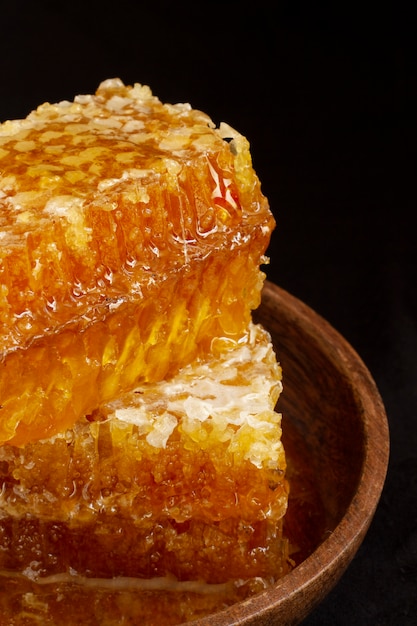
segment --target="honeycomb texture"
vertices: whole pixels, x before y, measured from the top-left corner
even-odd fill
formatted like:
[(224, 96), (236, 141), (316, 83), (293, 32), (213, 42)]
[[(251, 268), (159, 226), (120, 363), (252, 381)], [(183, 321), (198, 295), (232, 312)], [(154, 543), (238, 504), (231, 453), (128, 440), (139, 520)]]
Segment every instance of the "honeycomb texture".
[[(130, 615), (147, 623), (174, 624), (204, 614), (243, 598), (267, 586), (288, 571), (288, 546), (281, 530), (288, 499), (285, 453), (281, 441), (281, 416), (274, 409), (282, 389), (281, 374), (268, 334), (259, 326), (251, 324), (240, 340), (220, 339), (214, 343), (209, 357), (197, 359), (171, 378), (160, 382), (146, 383), (108, 403), (57, 436), (20, 447), (7, 445), (0, 446), (1, 515), (0, 522), (0, 591), (2, 614), (26, 615), (32, 613), (48, 625), (64, 613), (69, 624), (78, 622), (77, 610), (84, 609), (83, 623), (105, 623), (96, 614), (106, 606), (107, 624), (115, 624)], [(155, 601), (161, 613), (160, 621), (149, 621)]]
[(209, 117), (185, 104), (162, 104), (145, 85), (125, 86), (118, 78), (102, 82), (95, 95), (77, 96), (74, 101), (42, 105), (24, 120), (4, 122), (0, 128), (0, 441), (18, 445), (48, 437), (73, 426), (78, 419), (139, 382), (163, 380), (199, 356), (209, 353), (212, 338), (223, 336), (237, 339), (246, 331), (252, 310), (258, 306), (264, 274), (259, 270), (275, 223), (251, 163), (248, 141), (224, 123), (216, 129)]

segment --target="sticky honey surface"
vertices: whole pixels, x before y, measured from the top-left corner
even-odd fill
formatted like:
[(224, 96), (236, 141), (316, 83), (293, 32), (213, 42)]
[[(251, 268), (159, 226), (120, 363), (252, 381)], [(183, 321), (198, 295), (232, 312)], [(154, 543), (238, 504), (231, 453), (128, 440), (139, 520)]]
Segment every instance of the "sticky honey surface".
[(260, 268), (274, 222), (252, 166), (247, 140), (225, 124), (216, 129), (209, 117), (186, 104), (164, 105), (143, 85), (128, 87), (116, 79), (104, 82), (94, 95), (77, 96), (74, 101), (42, 105), (24, 120), (4, 122), (0, 129), (0, 442), (22, 443), (54, 434), (74, 423), (79, 417), (142, 380), (160, 380), (208, 349), (212, 338), (219, 336), (239, 337), (248, 326), (251, 310), (258, 305), (263, 278)]

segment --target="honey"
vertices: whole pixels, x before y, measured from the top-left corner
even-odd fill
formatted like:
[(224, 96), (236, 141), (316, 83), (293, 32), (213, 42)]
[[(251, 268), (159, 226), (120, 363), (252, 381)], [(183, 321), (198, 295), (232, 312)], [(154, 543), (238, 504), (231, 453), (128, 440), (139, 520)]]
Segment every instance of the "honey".
[(128, 87), (115, 78), (101, 84), (95, 95), (78, 96), (74, 101), (42, 105), (25, 119), (0, 125), (0, 441), (19, 445), (56, 434), (104, 402), (142, 381), (162, 380), (207, 351), (214, 336), (240, 337), (246, 330), (252, 310), (257, 307), (264, 274), (259, 270), (275, 223), (252, 166), (247, 140), (225, 124), (216, 129), (209, 117), (185, 104), (164, 105), (143, 85)]
[[(281, 416), (274, 409), (282, 388), (280, 370), (267, 333), (259, 326), (252, 325), (240, 341), (218, 341), (210, 357), (193, 362), (167, 381), (147, 383), (109, 403), (55, 437), (20, 447), (9, 445), (0, 446), (0, 480), (3, 486), (0, 501), (0, 587), (37, 590), (37, 598), (49, 597), (44, 623), (55, 613), (58, 595), (62, 606), (72, 602), (72, 593), (116, 593), (117, 597), (136, 592), (143, 600), (137, 616), (147, 609), (147, 594), (168, 596), (182, 615), (193, 597), (194, 614), (241, 599), (273, 583), (290, 569), (289, 545), (282, 531), (288, 499), (285, 455), (281, 440)], [(26, 592), (14, 597), (20, 612), (25, 608)]]
[(275, 222), (252, 166), (248, 141), (225, 123), (216, 128), (210, 117), (186, 104), (162, 104), (145, 85), (125, 86), (118, 78), (104, 81), (94, 95), (77, 96), (73, 101), (42, 105), (25, 119), (0, 124), (0, 626), (62, 625), (113, 626), (120, 623), (179, 624), (219, 610), (271, 586), (291, 569), (297, 532), (284, 533), (289, 490), (280, 414), (274, 409), (282, 390), (281, 371), (268, 332), (252, 321), (252, 312), (258, 307), (265, 276), (261, 269)]

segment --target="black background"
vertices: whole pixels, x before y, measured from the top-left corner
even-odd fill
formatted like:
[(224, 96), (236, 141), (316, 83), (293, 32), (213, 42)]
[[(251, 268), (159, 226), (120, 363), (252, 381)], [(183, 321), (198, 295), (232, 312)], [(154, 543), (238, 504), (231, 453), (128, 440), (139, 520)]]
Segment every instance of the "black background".
[(411, 11), (397, 3), (394, 9), (380, 3), (366, 13), (344, 2), (325, 7), (322, 3), (205, 3), (113, 1), (109, 4), (94, 2), (17, 1), (0, 2), (0, 120), (22, 117), (42, 102), (72, 99), (76, 93), (93, 93), (102, 79), (118, 76), (126, 83), (148, 83), (156, 95), (168, 102), (186, 101), (206, 112), (217, 122), (227, 121), (250, 139), (254, 165), (278, 223), (269, 251), (268, 277), (319, 312), (352, 344), (371, 371), (385, 403), (391, 432), (391, 456), (386, 484), (373, 523), (355, 559), (335, 589), (305, 622), (306, 626), (417, 624), (417, 351), (416, 158), (416, 80), (415, 29)]

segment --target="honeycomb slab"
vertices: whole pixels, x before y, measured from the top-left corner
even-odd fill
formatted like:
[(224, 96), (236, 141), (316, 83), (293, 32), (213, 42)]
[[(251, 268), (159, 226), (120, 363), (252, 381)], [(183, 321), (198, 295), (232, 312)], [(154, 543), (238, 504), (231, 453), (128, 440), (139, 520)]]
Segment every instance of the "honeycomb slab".
[(288, 547), (282, 529), (288, 498), (285, 455), (281, 440), (281, 416), (274, 409), (282, 389), (281, 374), (267, 331), (252, 323), (239, 340), (219, 339), (213, 342), (211, 356), (197, 359), (163, 382), (146, 383), (104, 405), (95, 412), (54, 437), (22, 446), (4, 445), (0, 447), (0, 591), (0, 607), (4, 615), (24, 616), (31, 613), (47, 623), (77, 624), (78, 612), (84, 606), (84, 623), (103, 623), (97, 612), (106, 607), (107, 623), (115, 624), (129, 617), (151, 621), (152, 607), (157, 601), (161, 624), (178, 623), (226, 606), (270, 585), (289, 570)]
[(224, 336), (235, 340), (244, 335), (253, 310), (258, 305), (264, 276), (260, 269), (275, 223), (251, 163), (248, 141), (225, 123), (217, 129), (209, 117), (185, 104), (162, 104), (145, 85), (125, 86), (118, 78), (103, 82), (94, 95), (79, 95), (73, 102), (45, 103), (23, 120), (3, 122), (0, 126), (0, 441), (18, 445), (50, 437), (73, 426), (77, 420), (138, 383), (162, 380), (209, 351), (213, 339)]

